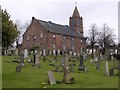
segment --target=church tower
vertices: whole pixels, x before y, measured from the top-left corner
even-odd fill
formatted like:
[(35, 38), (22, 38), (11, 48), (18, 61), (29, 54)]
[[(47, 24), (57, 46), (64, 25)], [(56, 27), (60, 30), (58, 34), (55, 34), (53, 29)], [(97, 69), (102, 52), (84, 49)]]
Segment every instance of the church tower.
[(69, 18), (69, 26), (74, 28), (83, 35), (83, 19), (81, 15), (81, 18), (78, 10), (76, 5), (72, 16), (72, 17)]

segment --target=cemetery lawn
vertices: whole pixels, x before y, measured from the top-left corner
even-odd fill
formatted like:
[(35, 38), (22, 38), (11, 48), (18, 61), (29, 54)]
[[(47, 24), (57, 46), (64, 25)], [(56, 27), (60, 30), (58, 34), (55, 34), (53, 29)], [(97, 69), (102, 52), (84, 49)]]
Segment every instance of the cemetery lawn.
[[(57, 57), (58, 61), (59, 62), (52, 62), (46, 61), (45, 63), (42, 59), (42, 56), (40, 59), (40, 64), (41, 68), (36, 68), (32, 66), (32, 63), (27, 63), (27, 59), (25, 62), (25, 67), (23, 67), (21, 72), (16, 72), (16, 66), (19, 64), (11, 61), (15, 59), (14, 58), (13, 56), (3, 56), (2, 59), (2, 88), (45, 88), (43, 87), (50, 88), (118, 88), (118, 76), (114, 76), (110, 77), (109, 76), (105, 76), (105, 62), (103, 59), (100, 63), (101, 67), (100, 66), (100, 71), (98, 70), (96, 70), (96, 62), (90, 63), (90, 59), (86, 60), (85, 63), (87, 70), (87, 72), (79, 71), (78, 70), (79, 63), (78, 59), (76, 62), (68, 62), (70, 63), (74, 63), (76, 64), (75, 69), (75, 71), (70, 73), (71, 77), (74, 77), (75, 79), (75, 83), (73, 84), (66, 84), (62, 83), (60, 84), (52, 85), (46, 84), (48, 85), (42, 85), (46, 82), (47, 78), (47, 73), (49, 70), (53, 70), (56, 68), (53, 66), (48, 65), (51, 63), (60, 65), (61, 63), (61, 56)], [(53, 71), (54, 76), (57, 82), (58, 81), (62, 81), (63, 79), (63, 72), (55, 72)], [(109, 69), (113, 67), (113, 61), (108, 61), (109, 63)], [(51, 60), (53, 60), (53, 57), (51, 56), (46, 57), (49, 58)], [(119, 72), (116, 69), (115, 73)], [(60, 70), (62, 69), (60, 66)]]

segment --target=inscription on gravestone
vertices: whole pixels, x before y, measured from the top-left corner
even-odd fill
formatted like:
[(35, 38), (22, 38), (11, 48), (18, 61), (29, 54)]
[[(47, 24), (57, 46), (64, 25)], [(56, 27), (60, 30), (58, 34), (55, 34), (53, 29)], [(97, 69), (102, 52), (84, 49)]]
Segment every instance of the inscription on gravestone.
[(55, 78), (54, 77), (53, 72), (49, 71), (48, 72), (48, 78), (50, 85), (56, 84)]

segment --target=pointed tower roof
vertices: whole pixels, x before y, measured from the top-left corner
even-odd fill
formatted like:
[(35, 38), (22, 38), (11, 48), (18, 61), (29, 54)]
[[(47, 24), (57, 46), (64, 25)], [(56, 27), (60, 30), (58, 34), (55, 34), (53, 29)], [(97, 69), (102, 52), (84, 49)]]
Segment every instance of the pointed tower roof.
[(72, 16), (73, 17), (80, 17), (79, 11), (78, 10), (76, 5)]

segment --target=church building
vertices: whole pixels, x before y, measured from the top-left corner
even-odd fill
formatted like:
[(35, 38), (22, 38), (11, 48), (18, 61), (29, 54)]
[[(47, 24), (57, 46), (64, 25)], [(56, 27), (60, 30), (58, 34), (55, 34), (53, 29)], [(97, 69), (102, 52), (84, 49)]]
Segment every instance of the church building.
[(23, 35), (23, 43), (22, 45), (23, 49), (31, 50), (34, 49), (38, 49), (36, 50), (40, 51), (45, 54), (51, 54), (55, 53), (59, 54), (64, 51), (69, 50), (70, 52), (70, 53), (78, 55), (79, 55), (82, 48), (83, 52), (86, 48), (86, 37), (84, 37), (83, 24), (83, 19), (79, 12), (77, 8), (77, 6), (76, 5), (72, 16), (72, 17), (69, 18), (69, 26), (67, 25), (62, 25), (54, 23), (51, 21), (46, 21), (37, 19), (34, 17), (32, 17), (32, 20), (30, 25), (27, 29), (25, 33)]

